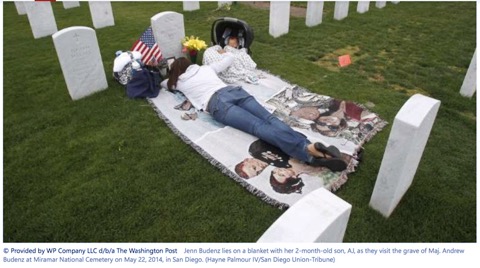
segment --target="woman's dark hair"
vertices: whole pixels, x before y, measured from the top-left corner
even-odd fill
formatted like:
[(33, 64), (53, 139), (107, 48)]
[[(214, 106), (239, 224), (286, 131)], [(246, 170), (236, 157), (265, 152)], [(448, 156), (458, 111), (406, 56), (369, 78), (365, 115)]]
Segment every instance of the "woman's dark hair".
[(173, 90), (177, 85), (177, 83), (179, 76), (183, 74), (192, 63), (190, 60), (184, 57), (179, 57), (181, 58), (176, 59), (171, 65), (169, 73), (169, 78), (167, 84), (167, 86), (169, 90)]
[(282, 194), (299, 193), (300, 193), (301, 195), (304, 184), (301, 178), (299, 177), (289, 177), (286, 181), (286, 182), (282, 184), (275, 179), (273, 172), (272, 171), (270, 178), (270, 183), (274, 191), (275, 191)]

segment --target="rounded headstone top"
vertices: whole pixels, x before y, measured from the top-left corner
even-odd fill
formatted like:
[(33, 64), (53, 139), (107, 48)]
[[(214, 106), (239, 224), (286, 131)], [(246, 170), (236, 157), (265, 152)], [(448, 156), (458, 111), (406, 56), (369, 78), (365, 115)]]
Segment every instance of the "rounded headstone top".
[(90, 31), (95, 32), (95, 30), (91, 28), (84, 26), (74, 26), (66, 28), (65, 28), (53, 34), (52, 37), (54, 39), (65, 34), (69, 32), (82, 30), (85, 31)]
[(168, 15), (172, 15), (181, 16), (183, 19), (183, 14), (177, 12), (171, 11), (166, 11), (159, 13), (155, 15), (150, 19), (152, 20), (156, 20), (164, 16)]

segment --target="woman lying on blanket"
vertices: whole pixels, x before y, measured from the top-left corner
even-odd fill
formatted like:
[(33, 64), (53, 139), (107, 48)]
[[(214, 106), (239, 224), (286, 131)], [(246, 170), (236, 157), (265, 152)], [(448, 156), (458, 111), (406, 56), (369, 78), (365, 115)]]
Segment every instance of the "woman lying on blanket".
[(231, 53), (227, 52), (221, 61), (213, 64), (200, 66), (192, 63), (186, 58), (182, 57), (175, 60), (172, 64), (167, 85), (170, 90), (174, 89), (182, 92), (198, 110), (210, 113), (215, 120), (225, 125), (244, 131), (261, 139), (277, 147), (290, 156), (313, 166), (324, 166), (334, 171), (344, 170), (347, 166), (346, 162), (342, 159), (338, 148), (331, 146), (327, 147), (318, 142), (312, 143), (302, 134), (295, 131), (261, 106), (255, 99), (242, 88), (238, 86), (229, 86), (219, 79), (217, 74), (227, 68), (234, 61)]

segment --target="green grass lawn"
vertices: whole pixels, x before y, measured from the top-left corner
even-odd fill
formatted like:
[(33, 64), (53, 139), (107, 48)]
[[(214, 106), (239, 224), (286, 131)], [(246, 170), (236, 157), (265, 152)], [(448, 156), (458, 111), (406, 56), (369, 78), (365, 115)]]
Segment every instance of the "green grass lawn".
[[(374, 103), (372, 110), (391, 123), (399, 110), (412, 94), (421, 93), (443, 102), (412, 185), (390, 218), (386, 219), (368, 206), (391, 128), (391, 124), (365, 145), (365, 157), (357, 172), (349, 175), (349, 180), (336, 194), (353, 206), (344, 241), (350, 242), (474, 242), (476, 238), (476, 96), (469, 100), (458, 93), (476, 46), (476, 2), (403, 2), (377, 10), (372, 2), (368, 13), (356, 14), (356, 3), (351, 3), (349, 16), (341, 21), (333, 20), (333, 2), (325, 2), (323, 23), (316, 27), (306, 28), (304, 18), (290, 18), (290, 33), (274, 40), (268, 33), (269, 12), (240, 4), (233, 5), (230, 11), (216, 11), (217, 2), (202, 2), (200, 11), (182, 12), (182, 2), (112, 2), (115, 26), (96, 30), (109, 85), (109, 89), (75, 102), (70, 99), (51, 37), (34, 39), (26, 16), (18, 16), (13, 3), (3, 3), (3, 109), (3, 210), (4, 242), (254, 242), (283, 212), (263, 202), (223, 174), (173, 133), (145, 100), (128, 100), (124, 90), (110, 77), (115, 51), (128, 49), (149, 25), (151, 16), (163, 11), (176, 11), (184, 14), (186, 33), (210, 42), (210, 26), (218, 16), (231, 16), (247, 21), (254, 30), (253, 57), (259, 67), (314, 92), (360, 103)], [(80, 7), (66, 10), (60, 2), (52, 4), (59, 30), (71, 26), (93, 27), (87, 3), (82, 1)], [(352, 54), (353, 64), (343, 69), (335, 68), (335, 58), (344, 53)]]

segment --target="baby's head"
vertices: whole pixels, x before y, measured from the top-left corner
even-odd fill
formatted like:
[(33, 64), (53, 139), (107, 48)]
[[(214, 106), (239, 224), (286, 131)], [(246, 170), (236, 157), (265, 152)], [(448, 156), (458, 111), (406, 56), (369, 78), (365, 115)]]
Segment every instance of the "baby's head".
[(238, 48), (238, 38), (234, 36), (232, 36), (228, 38), (228, 40), (227, 45), (231, 47)]

